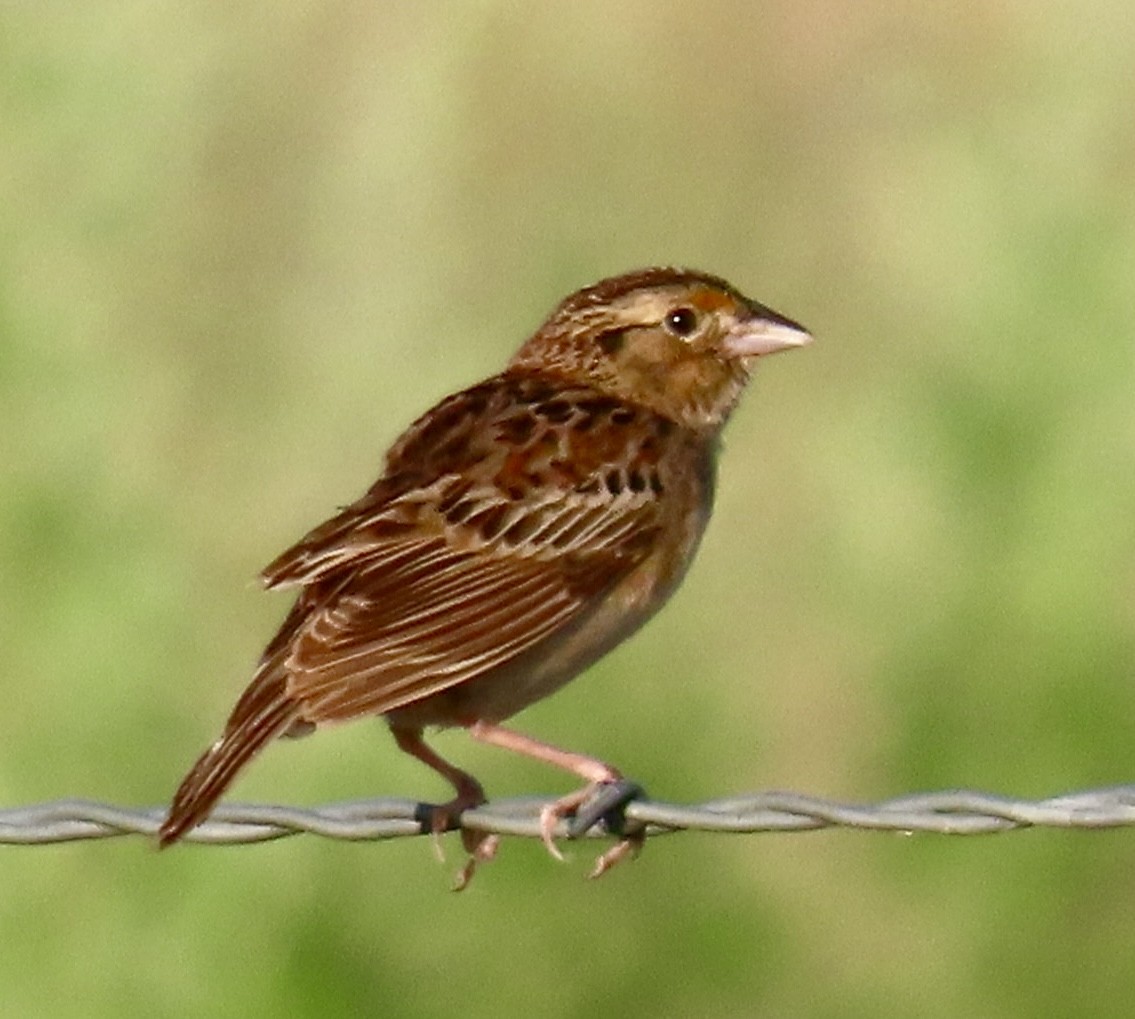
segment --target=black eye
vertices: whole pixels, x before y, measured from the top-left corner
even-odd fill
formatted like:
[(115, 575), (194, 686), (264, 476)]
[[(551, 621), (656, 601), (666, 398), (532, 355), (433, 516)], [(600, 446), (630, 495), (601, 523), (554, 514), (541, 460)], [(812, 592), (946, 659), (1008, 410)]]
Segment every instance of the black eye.
[(665, 319), (665, 325), (674, 335), (685, 338), (689, 336), (697, 329), (698, 319), (696, 312), (692, 309), (687, 307), (679, 307), (669, 312)]

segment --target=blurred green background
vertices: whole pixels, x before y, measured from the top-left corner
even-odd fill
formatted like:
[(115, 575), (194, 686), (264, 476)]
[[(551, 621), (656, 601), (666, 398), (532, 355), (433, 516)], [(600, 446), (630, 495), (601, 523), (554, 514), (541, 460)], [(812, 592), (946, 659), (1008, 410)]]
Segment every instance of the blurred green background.
[[(162, 802), (219, 726), (288, 600), (259, 593), (251, 579), (281, 548), (371, 483), (386, 444), (436, 398), (494, 371), (563, 294), (608, 273), (661, 261), (704, 267), (810, 326), (816, 345), (766, 364), (727, 433), (717, 512), (695, 571), (660, 620), (565, 691), (519, 716), (519, 729), (614, 760), (662, 799), (693, 801), (768, 787), (860, 800), (961, 785), (1033, 797), (1135, 779), (1135, 15), (1128, 0), (942, 5), (723, 2), (524, 5), (486, 1), (466, 4), (248, 3), (5, 4), (0, 11), (0, 659), (0, 804), (79, 795), (134, 805)], [(1128, 1016), (1135, 974), (1135, 831), (1034, 831), (977, 839), (839, 832), (751, 837), (675, 835), (597, 884), (584, 881), (595, 846), (575, 847), (562, 867), (531, 842), (511, 841), (461, 897), (425, 840), (353, 845), (304, 837), (256, 847), (155, 850), (143, 839), (2, 850), (0, 1005), (5, 1015), (578, 1015), (627, 1011), (724, 1016)], [(398, 752), (378, 722), (273, 747), (237, 786), (234, 798), (303, 803), (375, 795), (441, 797), (441, 782)], [(567, 779), (449, 733), (437, 743), (499, 796), (566, 792)]]

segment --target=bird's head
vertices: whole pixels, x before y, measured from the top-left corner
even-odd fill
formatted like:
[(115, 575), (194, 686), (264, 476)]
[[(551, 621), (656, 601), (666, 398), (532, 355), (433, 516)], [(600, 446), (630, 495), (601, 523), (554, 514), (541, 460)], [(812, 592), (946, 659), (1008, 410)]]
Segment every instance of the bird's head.
[(812, 338), (801, 325), (746, 297), (722, 279), (699, 272), (672, 268), (652, 268), (604, 280), (567, 297), (510, 361), (509, 370), (550, 374), (593, 386), (611, 394), (648, 407), (690, 428), (712, 431), (721, 427), (736, 403), (758, 357), (804, 345)]

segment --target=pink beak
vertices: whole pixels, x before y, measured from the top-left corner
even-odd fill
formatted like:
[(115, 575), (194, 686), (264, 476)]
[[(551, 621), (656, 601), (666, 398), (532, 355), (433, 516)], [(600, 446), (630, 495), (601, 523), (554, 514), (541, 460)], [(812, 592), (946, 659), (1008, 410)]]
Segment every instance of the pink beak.
[(812, 341), (812, 335), (800, 325), (763, 307), (754, 311), (754, 315), (740, 323), (724, 338), (724, 350), (727, 355), (737, 357), (761, 356), (806, 345)]

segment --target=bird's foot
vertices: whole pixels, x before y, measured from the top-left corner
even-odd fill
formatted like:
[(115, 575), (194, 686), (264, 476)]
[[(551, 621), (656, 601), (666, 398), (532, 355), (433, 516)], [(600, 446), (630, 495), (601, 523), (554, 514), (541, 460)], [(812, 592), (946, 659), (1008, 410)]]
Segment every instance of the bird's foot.
[(445, 855), (440, 836), (447, 831), (461, 830), (463, 842), (469, 851), (483, 839), (483, 833), (469, 831), (461, 827), (461, 815), (465, 810), (477, 808), (487, 801), (480, 784), (470, 778), (468, 782), (458, 786), (458, 795), (444, 804), (419, 803), (415, 811), (415, 819), (421, 827), (422, 832), (430, 835), (436, 857), (440, 862), (445, 863)]
[(468, 855), (464, 864), (454, 876), (452, 890), (456, 892), (463, 891), (473, 878), (478, 864), (486, 863), (494, 858), (500, 845), (500, 835), (465, 829), (462, 832), (462, 841)]
[(564, 858), (554, 840), (556, 827), (561, 819), (569, 818), (566, 835), (570, 839), (580, 838), (598, 824), (602, 824), (606, 831), (622, 836), (620, 842), (597, 858), (590, 877), (595, 878), (601, 876), (624, 858), (637, 855), (645, 840), (645, 829), (640, 825), (628, 824), (625, 814), (626, 805), (644, 794), (640, 785), (616, 776), (612, 779), (592, 783), (545, 806), (540, 812), (540, 825), (541, 837), (550, 854), (561, 862)]
[(642, 830), (633, 835), (628, 835), (623, 838), (614, 846), (597, 857), (592, 869), (588, 876), (589, 879), (596, 879), (602, 876), (623, 859), (636, 857), (645, 843), (645, 831)]

